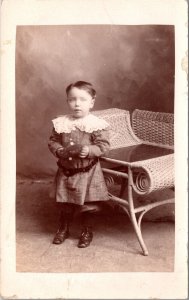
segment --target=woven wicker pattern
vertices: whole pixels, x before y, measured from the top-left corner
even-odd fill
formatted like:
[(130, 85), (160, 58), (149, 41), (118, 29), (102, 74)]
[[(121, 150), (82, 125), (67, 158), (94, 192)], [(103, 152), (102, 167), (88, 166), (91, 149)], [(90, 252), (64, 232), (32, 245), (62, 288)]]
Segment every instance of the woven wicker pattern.
[(174, 186), (174, 154), (171, 154), (164, 156), (143, 161), (135, 162), (131, 164), (134, 176), (133, 177), (134, 185), (134, 189), (137, 193), (142, 195), (151, 193), (153, 191), (162, 190), (166, 188), (169, 188)]
[(139, 138), (137, 138), (132, 129), (130, 121), (130, 115), (129, 111), (124, 110), (115, 108), (111, 108), (111, 109), (102, 110), (93, 112), (93, 114), (101, 118), (102, 118), (109, 123), (110, 127), (110, 139), (111, 149), (115, 149), (134, 145), (141, 144), (141, 142)]
[(170, 113), (151, 112), (149, 111), (135, 109), (132, 115), (132, 127), (134, 132), (137, 136), (141, 140), (150, 142), (155, 144), (162, 145), (166, 145), (173, 146), (174, 144), (174, 115)]

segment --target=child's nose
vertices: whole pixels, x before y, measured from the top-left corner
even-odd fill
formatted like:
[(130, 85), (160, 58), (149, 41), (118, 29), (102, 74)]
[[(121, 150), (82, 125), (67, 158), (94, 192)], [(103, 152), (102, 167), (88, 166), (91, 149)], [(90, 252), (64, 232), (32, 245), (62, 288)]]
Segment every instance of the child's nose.
[(79, 106), (80, 102), (80, 100), (78, 99), (76, 99), (75, 104), (75, 106)]

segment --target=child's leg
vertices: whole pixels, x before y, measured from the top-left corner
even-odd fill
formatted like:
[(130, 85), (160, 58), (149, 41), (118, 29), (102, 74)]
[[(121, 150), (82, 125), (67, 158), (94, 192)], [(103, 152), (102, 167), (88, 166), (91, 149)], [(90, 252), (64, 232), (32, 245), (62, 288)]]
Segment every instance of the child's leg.
[(81, 248), (85, 248), (89, 246), (93, 238), (93, 235), (91, 221), (92, 213), (90, 213), (91, 211), (90, 212), (86, 212), (82, 213), (81, 220), (82, 218), (82, 229), (78, 244), (78, 247)]
[(66, 203), (59, 203), (60, 211), (61, 211), (60, 216), (59, 224), (58, 229), (53, 240), (53, 244), (61, 244), (63, 243), (65, 239), (69, 237), (69, 230), (70, 222), (72, 221), (74, 212), (74, 207), (72, 204)]
[(92, 226), (92, 222), (93, 214), (99, 211), (100, 211), (101, 208), (100, 203), (96, 203), (92, 202), (94, 203), (89, 203), (84, 205), (82, 210), (81, 213), (81, 217), (82, 229), (78, 244), (78, 247), (81, 248), (85, 248), (89, 246), (93, 238)]

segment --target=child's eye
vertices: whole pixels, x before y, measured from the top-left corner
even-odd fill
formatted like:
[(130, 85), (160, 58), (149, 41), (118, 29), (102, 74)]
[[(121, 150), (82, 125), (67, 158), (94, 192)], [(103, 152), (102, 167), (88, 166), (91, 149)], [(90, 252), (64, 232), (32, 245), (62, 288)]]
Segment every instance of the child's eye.
[(88, 100), (87, 99), (83, 97), (75, 98), (76, 97), (71, 97), (66, 100), (71, 103), (79, 100), (79, 101), (83, 102)]
[(67, 102), (71, 102), (75, 101), (75, 98), (68, 98), (67, 100), (69, 101)]

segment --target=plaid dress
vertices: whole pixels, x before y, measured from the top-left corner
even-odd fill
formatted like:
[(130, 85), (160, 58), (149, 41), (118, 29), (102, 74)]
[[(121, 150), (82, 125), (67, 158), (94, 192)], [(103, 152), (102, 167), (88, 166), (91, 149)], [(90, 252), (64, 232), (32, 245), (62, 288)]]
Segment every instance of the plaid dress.
[(53, 120), (54, 127), (48, 144), (50, 150), (57, 158), (56, 153), (57, 149), (61, 148), (65, 149), (71, 145), (77, 145), (75, 144), (86, 145), (89, 147), (89, 153), (86, 158), (72, 157), (71, 156), (65, 159), (58, 159), (59, 166), (56, 176), (56, 202), (70, 203), (82, 205), (87, 202), (100, 201), (104, 201), (109, 200), (108, 193), (99, 161), (87, 172), (81, 172), (69, 177), (66, 176), (61, 168), (61, 166), (68, 169), (83, 168), (89, 166), (94, 160), (96, 158), (106, 154), (110, 147), (109, 138), (109, 126), (107, 122), (91, 114), (90, 114), (85, 117), (80, 119), (76, 119), (70, 115), (61, 116)]

